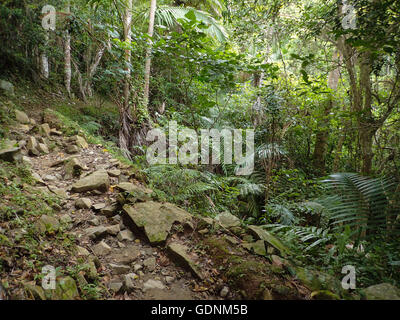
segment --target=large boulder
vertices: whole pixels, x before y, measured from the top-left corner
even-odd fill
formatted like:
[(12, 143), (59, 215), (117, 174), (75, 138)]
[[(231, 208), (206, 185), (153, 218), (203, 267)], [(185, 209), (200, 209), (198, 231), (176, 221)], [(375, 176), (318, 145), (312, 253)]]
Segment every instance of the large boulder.
[(99, 170), (89, 175), (73, 184), (72, 189), (73, 192), (84, 192), (88, 191), (97, 190), (103, 192), (107, 192), (110, 186), (110, 182), (109, 177), (106, 171), (104, 170)]
[(155, 244), (162, 243), (167, 239), (172, 227), (176, 222), (183, 225), (192, 221), (192, 217), (191, 214), (182, 209), (181, 209), (174, 205), (169, 203), (161, 203), (150, 201), (134, 204), (136, 205), (125, 205), (123, 209), (137, 228), (143, 229), (150, 243)]
[(371, 286), (365, 289), (364, 290), (365, 295), (367, 300), (400, 300), (400, 289), (388, 283), (381, 283), (383, 284), (379, 284)]

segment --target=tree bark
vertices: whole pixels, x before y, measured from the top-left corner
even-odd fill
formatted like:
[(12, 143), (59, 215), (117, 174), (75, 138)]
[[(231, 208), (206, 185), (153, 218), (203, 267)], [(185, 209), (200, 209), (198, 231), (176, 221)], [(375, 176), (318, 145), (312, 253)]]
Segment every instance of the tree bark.
[[(150, 83), (151, 65), (151, 56), (153, 44), (152, 45), (152, 40), (149, 40), (149, 42), (148, 47), (146, 52), (145, 73), (145, 77), (144, 82), (145, 80), (144, 89), (144, 106), (146, 107), (148, 106), (149, 98)], [(149, 37), (152, 37), (154, 32), (154, 28), (155, 16), (157, 5), (157, 1), (155, 0), (151, 0), (150, 5), (150, 14), (148, 32)]]
[[(324, 108), (323, 118), (319, 121), (318, 126), (318, 131), (316, 135), (316, 139), (313, 156), (313, 162), (314, 166), (318, 172), (322, 175), (326, 175), (326, 158), (327, 146), (329, 135), (329, 115), (331, 111), (334, 106), (334, 99), (331, 94), (327, 103)], [(328, 79), (328, 86), (331, 90), (335, 91), (337, 90), (340, 74), (339, 66), (334, 67), (336, 68), (329, 72)], [(336, 50), (333, 55), (333, 63), (339, 63), (338, 53)]]
[[(68, 30), (65, 30), (65, 34), (64, 55), (64, 61), (65, 81), (65, 87), (67, 92), (70, 97), (71, 95), (71, 77), (72, 73), (71, 62), (71, 37)], [(69, 17), (70, 11), (70, 1), (68, 1), (66, 11), (66, 12)]]
[[(130, 90), (131, 72), (130, 68), (131, 56), (131, 52), (129, 48), (125, 50), (126, 75), (124, 83), (123, 94), (123, 103), (119, 105), (120, 122), (119, 139), (119, 145), (124, 154), (127, 158), (131, 158), (129, 149), (131, 144), (131, 134), (130, 129), (132, 121), (130, 105)], [(126, 9), (125, 9), (123, 25), (124, 29), (124, 41), (129, 44), (131, 41), (131, 34), (132, 12), (132, 0), (126, 0)]]

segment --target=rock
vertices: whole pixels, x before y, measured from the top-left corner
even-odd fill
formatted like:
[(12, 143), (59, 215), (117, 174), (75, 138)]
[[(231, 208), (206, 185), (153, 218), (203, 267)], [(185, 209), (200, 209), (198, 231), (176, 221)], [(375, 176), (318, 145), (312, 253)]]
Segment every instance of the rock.
[(117, 189), (121, 190), (125, 194), (121, 194), (120, 193), (118, 202), (122, 205), (128, 202), (131, 203), (150, 201), (151, 200), (151, 196), (152, 190), (142, 187), (139, 186), (135, 184), (127, 182), (123, 182), (117, 185)]
[(134, 267), (134, 271), (136, 272), (142, 269), (143, 267), (143, 266), (139, 264), (135, 264)]
[(39, 126), (39, 134), (45, 137), (50, 137), (50, 134), (51, 130), (49, 126), (49, 124), (45, 123), (44, 123)]
[(65, 174), (64, 179), (71, 179), (74, 177), (79, 177), (81, 173), (85, 168), (80, 162), (77, 158), (74, 157), (69, 159), (65, 162)]
[(110, 246), (108, 244), (103, 241), (102, 241), (94, 246), (93, 247), (93, 252), (98, 256), (104, 256), (108, 255), (111, 251), (112, 250)]
[(111, 217), (113, 216), (117, 213), (118, 209), (118, 205), (116, 203), (105, 207), (100, 210), (100, 214), (101, 214), (107, 217)]
[(333, 293), (328, 290), (319, 290), (321, 291), (316, 291), (312, 292), (311, 297), (312, 299), (317, 300), (340, 300), (340, 297), (337, 295)]
[(188, 248), (185, 246), (181, 244), (177, 243), (170, 243), (168, 246), (168, 250), (171, 255), (173, 259), (175, 259), (176, 263), (187, 269), (195, 276), (202, 280), (204, 279), (204, 276), (201, 271), (199, 267), (192, 259), (187, 252), (188, 252)]
[(300, 267), (295, 267), (294, 269), (296, 276), (302, 283), (313, 291), (327, 290), (331, 291), (340, 296), (343, 291), (342, 285), (341, 287), (341, 282), (332, 276), (328, 274), (319, 271), (313, 270), (308, 269)]
[(118, 169), (111, 169), (113, 170), (109, 170), (107, 171), (110, 177), (117, 177), (121, 175), (121, 171)]
[(87, 222), (89, 223), (89, 224), (93, 226), (99, 226), (100, 224), (100, 220), (96, 217), (95, 217)]
[(26, 113), (18, 110), (15, 110), (16, 119), (19, 123), (24, 124), (30, 124), (30, 120)]
[(67, 145), (66, 152), (69, 154), (74, 154), (79, 153), (79, 148), (75, 145), (69, 145), (68, 147)]
[(85, 248), (80, 246), (77, 246), (77, 255), (80, 256), (84, 256), (86, 257), (90, 255), (89, 251)]
[(119, 241), (134, 241), (135, 239), (134, 235), (133, 234), (130, 230), (122, 230), (124, 231), (120, 231), (117, 237)]
[(58, 231), (60, 224), (58, 220), (54, 217), (46, 215), (42, 215), (36, 222), (34, 226), (37, 233), (43, 233), (47, 231)]
[(192, 216), (187, 212), (169, 203), (159, 203), (150, 201), (135, 204), (134, 206), (126, 205), (122, 208), (128, 215), (137, 228), (143, 228), (145, 233), (151, 244), (156, 244), (164, 242), (167, 238), (172, 227), (175, 223), (184, 224), (189, 222), (192, 220)]
[(110, 263), (109, 265), (112, 270), (112, 273), (116, 275), (124, 274), (129, 272), (130, 270), (130, 266), (128, 265), (116, 264)]
[(273, 265), (277, 266), (278, 267), (283, 267), (284, 265), (284, 263), (280, 257), (276, 255), (272, 255), (271, 258)]
[(154, 280), (150, 279), (144, 283), (144, 291), (150, 290), (153, 289), (157, 289), (164, 290), (165, 288), (164, 284), (160, 281), (158, 280)]
[(50, 181), (55, 181), (58, 179), (53, 175), (45, 175), (44, 178), (45, 180)]
[(21, 123), (18, 124), (10, 130), (13, 132), (20, 133), (18, 132), (27, 133), (30, 131), (30, 126), (26, 124), (19, 124)]
[(214, 224), (214, 219), (207, 217), (197, 216), (196, 218), (198, 219), (197, 228), (198, 229), (210, 229)]
[(82, 199), (78, 199), (75, 203), (75, 207), (79, 209), (90, 209), (92, 205), (92, 203), (90, 199), (88, 198), (80, 198)]
[(242, 224), (241, 223), (240, 219), (233, 215), (227, 212), (223, 212), (225, 213), (218, 214), (215, 218), (216, 221), (219, 222), (220, 225), (227, 229), (234, 227), (238, 227)]
[(79, 148), (85, 149), (89, 147), (88, 143), (86, 141), (83, 137), (77, 135), (73, 137), (73, 140)]
[(107, 192), (110, 186), (110, 183), (109, 178), (107, 172), (103, 170), (99, 170), (73, 184), (72, 189), (73, 192), (83, 192), (95, 190), (98, 190), (102, 192)]
[(165, 278), (165, 282), (168, 284), (172, 284), (175, 280), (175, 278), (171, 276), (166, 276)]
[(251, 244), (252, 245), (252, 249), (254, 253), (258, 255), (265, 256), (267, 252), (266, 251), (265, 245), (263, 240), (259, 240)]
[(42, 179), (38, 173), (34, 172), (33, 171), (31, 175), (32, 177), (36, 183), (39, 183), (43, 185), (47, 185), (46, 184)]
[(25, 156), (22, 156), (21, 160), (23, 164), (31, 166), (32, 165), (32, 161), (29, 157)]
[(155, 270), (156, 266), (156, 259), (153, 257), (149, 257), (151, 258), (148, 258), (143, 261), (143, 265), (147, 268), (147, 270), (151, 272)]
[(289, 249), (280, 242), (282, 241), (279, 240), (267, 231), (258, 226), (254, 226), (252, 225), (248, 227), (249, 232), (251, 232), (254, 237), (259, 240), (263, 240), (281, 252), (281, 254), (287, 254), (289, 253)]
[(62, 132), (55, 130), (57, 129), (52, 128), (51, 130), (50, 128), (50, 135), (61, 136), (62, 136)]
[(0, 89), (4, 91), (6, 95), (13, 96), (14, 94), (14, 86), (11, 82), (4, 80), (0, 80)]
[(244, 235), (242, 239), (243, 239), (243, 241), (251, 243), (252, 242), (254, 242), (254, 240), (253, 236), (249, 235)]
[(41, 154), (40, 153), (37, 149), (38, 145), (38, 143), (35, 137), (31, 136), (30, 136), (27, 141), (27, 149), (29, 153), (29, 154), (37, 156)]
[(367, 300), (400, 300), (400, 289), (388, 283), (381, 283), (383, 284), (379, 284), (371, 286), (363, 290), (365, 294)]
[(138, 248), (133, 246), (129, 246), (129, 247), (122, 248), (121, 250), (117, 250), (113, 251), (109, 257), (109, 261), (115, 262), (120, 264), (129, 265), (133, 262), (140, 256), (140, 252)]
[(236, 238), (232, 236), (226, 235), (224, 235), (225, 240), (229, 243), (233, 245), (236, 245), (240, 243), (240, 241)]
[(115, 292), (116, 293), (117, 293), (122, 289), (123, 285), (123, 283), (119, 281), (113, 281), (109, 283), (109, 289)]
[(103, 226), (100, 226), (96, 227), (91, 227), (85, 230), (85, 232), (89, 237), (89, 238), (93, 240), (104, 236), (108, 233), (107, 230), (107, 228)]
[(108, 233), (111, 235), (115, 236), (120, 232), (120, 228), (119, 224), (115, 224), (117, 225), (110, 226), (106, 228)]
[(106, 207), (106, 203), (98, 203), (94, 205), (93, 204), (93, 209), (96, 211), (98, 211)]
[(45, 154), (49, 154), (49, 150), (46, 144), (42, 143), (38, 143), (37, 148), (38, 151)]
[(26, 294), (27, 299), (42, 300), (46, 300), (45, 292), (44, 291), (42, 287), (38, 286), (33, 283), (25, 283), (24, 286), (25, 296)]
[(74, 300), (78, 298), (79, 298), (79, 294), (78, 289), (76, 283), (74, 279), (68, 276), (60, 279), (57, 282), (56, 288), (55, 292), (51, 292), (51, 299), (54, 300)]
[(124, 276), (124, 282), (125, 286), (128, 291), (134, 291), (132, 290), (136, 289), (135, 282), (139, 277), (134, 273), (130, 273)]
[(220, 292), (220, 296), (223, 298), (226, 298), (229, 293), (229, 288), (225, 286), (224, 286)]
[(60, 197), (65, 199), (66, 197), (67, 199), (68, 195), (65, 189), (61, 188), (57, 188), (53, 186), (48, 186), (49, 190), (53, 193)]
[(119, 225), (113, 225), (115, 226), (111, 226), (105, 227), (106, 226), (91, 227), (85, 230), (86, 234), (90, 237), (89, 238), (93, 240), (104, 236), (108, 234), (113, 235), (117, 235), (120, 230), (119, 227)]
[(0, 159), (10, 162), (16, 162), (20, 159), (22, 158), (21, 150), (21, 146), (17, 146), (17, 142), (16, 141), (12, 141), (6, 140), (4, 143), (0, 144)]
[(72, 222), (72, 218), (67, 214), (65, 214), (60, 217), (60, 222), (65, 223), (63, 224), (68, 224)]

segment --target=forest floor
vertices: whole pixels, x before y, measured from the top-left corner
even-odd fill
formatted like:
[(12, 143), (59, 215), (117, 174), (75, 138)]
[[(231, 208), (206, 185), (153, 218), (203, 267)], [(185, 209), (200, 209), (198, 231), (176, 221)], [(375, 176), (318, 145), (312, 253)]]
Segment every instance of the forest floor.
[[(311, 299), (311, 290), (294, 274), (295, 267), (287, 258), (286, 249), (279, 241), (255, 226), (248, 228), (231, 215), (227, 214), (218, 219), (196, 217), (172, 204), (158, 203), (130, 165), (115, 159), (105, 147), (97, 144), (88, 144), (82, 136), (66, 134), (65, 126), (53, 112), (46, 112), (35, 119), (24, 119), (27, 114), (17, 112), (17, 121), (11, 125), (6, 141), (10, 143), (11, 162), (0, 161), (0, 179), (4, 185), (0, 205), (3, 211), (0, 223), (0, 235), (5, 245), (0, 250), (0, 294), (11, 299), (140, 299), (144, 300), (195, 299)], [(43, 265), (49, 265), (57, 269), (57, 286), (55, 290), (43, 290), (41, 283)], [(29, 179), (19, 177), (16, 171), (20, 166), (27, 167)]]

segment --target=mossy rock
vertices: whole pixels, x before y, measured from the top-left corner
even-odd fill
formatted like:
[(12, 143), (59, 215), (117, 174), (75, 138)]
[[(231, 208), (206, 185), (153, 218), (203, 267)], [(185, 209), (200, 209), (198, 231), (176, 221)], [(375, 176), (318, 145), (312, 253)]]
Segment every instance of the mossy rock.
[(340, 297), (336, 294), (328, 290), (319, 290), (321, 291), (316, 291), (312, 292), (311, 297), (315, 300), (340, 300)]
[(52, 300), (75, 300), (79, 298), (79, 294), (77, 285), (74, 279), (68, 276), (57, 280), (56, 289), (54, 290), (46, 290), (45, 292), (47, 297)]
[(24, 286), (24, 291), (27, 299), (40, 300), (46, 300), (46, 296), (44, 291), (42, 287), (39, 286), (32, 283), (25, 283)]
[(343, 296), (343, 289), (339, 280), (328, 274), (319, 271), (306, 269), (301, 267), (295, 267), (294, 269), (297, 278), (306, 286), (310, 289), (314, 291), (318, 291), (327, 290), (331, 291), (339, 296)]

